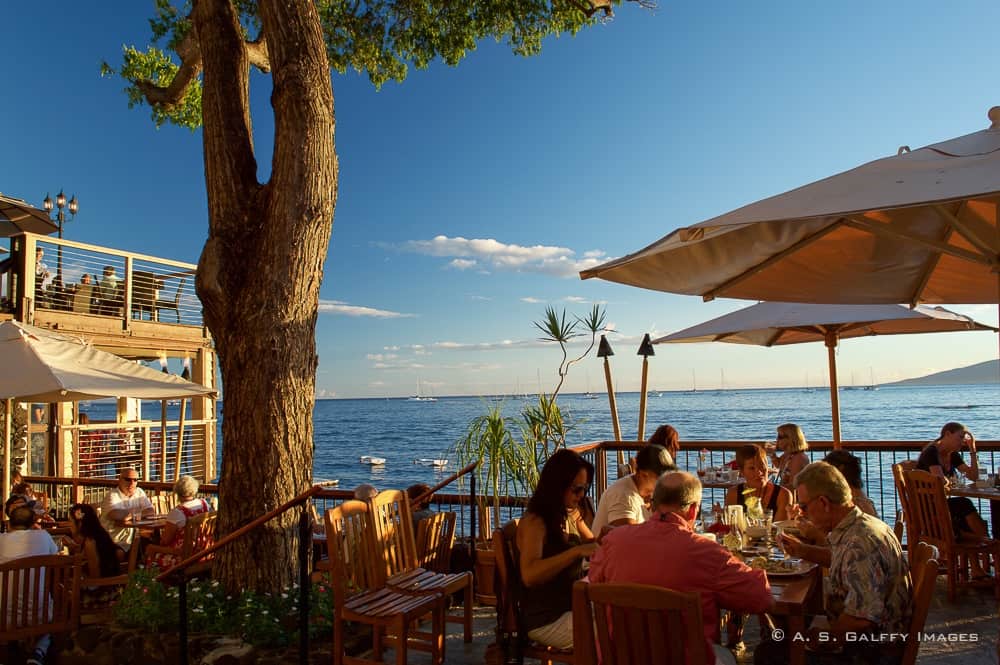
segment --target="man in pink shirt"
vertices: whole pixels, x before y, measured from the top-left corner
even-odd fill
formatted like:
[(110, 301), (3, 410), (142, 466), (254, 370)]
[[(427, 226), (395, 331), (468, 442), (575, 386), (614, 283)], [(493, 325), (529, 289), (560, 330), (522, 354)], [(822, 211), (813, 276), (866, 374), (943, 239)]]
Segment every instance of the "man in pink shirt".
[(644, 524), (617, 528), (606, 535), (592, 559), (589, 575), (590, 582), (633, 583), (655, 585), (683, 592), (699, 592), (701, 596), (704, 631), (707, 645), (707, 664), (735, 662), (734, 655), (719, 644), (719, 607), (747, 613), (762, 613), (772, 609), (773, 597), (764, 571), (751, 569), (710, 538), (694, 533), (692, 526), (702, 498), (702, 488), (698, 478), (689, 473), (677, 471), (664, 473), (657, 482), (652, 499), (653, 512)]

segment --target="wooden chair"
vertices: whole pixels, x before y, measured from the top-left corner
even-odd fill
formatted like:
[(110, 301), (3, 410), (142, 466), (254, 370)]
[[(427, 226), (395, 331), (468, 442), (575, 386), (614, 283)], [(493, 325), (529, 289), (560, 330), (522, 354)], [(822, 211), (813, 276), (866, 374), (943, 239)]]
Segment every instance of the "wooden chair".
[(602, 664), (607, 665), (629, 665), (635, 663), (705, 663), (707, 645), (703, 628), (700, 594), (679, 592), (652, 585), (596, 583), (577, 581), (573, 589), (574, 646), (581, 664), (594, 665), (598, 662), (595, 645), (599, 646)]
[[(334, 602), (333, 665), (376, 664), (381, 665), (385, 630), (391, 630), (395, 637), (396, 664), (401, 665), (407, 663), (408, 649), (422, 647), (431, 653), (432, 663), (436, 665), (443, 661), (444, 639), (443, 609), (440, 595), (418, 596), (391, 591), (384, 586), (380, 567), (374, 565), (368, 503), (351, 500), (326, 511), (324, 518), (326, 529), (328, 553), (331, 569), (330, 586)], [(372, 660), (348, 656), (344, 653), (344, 624), (347, 620), (373, 626)], [(426, 645), (418, 645), (410, 633), (410, 626), (418, 619), (429, 613), (433, 615), (431, 640)]]
[(519, 567), (519, 557), (516, 543), (517, 519), (508, 522), (500, 529), (495, 530), (493, 534), (493, 546), (495, 561), (496, 614), (497, 618), (496, 643), (505, 657), (514, 657), (518, 663), (523, 663), (524, 658), (538, 659), (542, 665), (550, 665), (554, 661), (572, 664), (578, 663), (577, 658), (573, 651), (562, 651), (533, 642), (528, 638), (520, 608), (521, 582)]
[(907, 495), (905, 474), (916, 467), (916, 462), (911, 459), (892, 465), (892, 474), (897, 495), (902, 510), (898, 512), (894, 529), (897, 539), (902, 542), (903, 531), (905, 527), (909, 564), (912, 570), (914, 562), (913, 556), (915, 544), (919, 541), (919, 536), (914, 529)]
[[(984, 561), (991, 562), (995, 573), (1000, 554), (1000, 541), (989, 539), (958, 540), (954, 532), (945, 492), (943, 478), (922, 470), (913, 470), (905, 474), (906, 491), (914, 529), (920, 540), (937, 548), (947, 576), (948, 601), (954, 603), (957, 587), (974, 583), (969, 577), (968, 564), (970, 557), (979, 557)], [(994, 573), (993, 582), (996, 595), (1000, 599), (1000, 580)]]
[(156, 299), (154, 304), (155, 312), (155, 318), (159, 321), (159, 310), (170, 310), (175, 312), (177, 324), (181, 323), (181, 318), (179, 309), (181, 297), (186, 278), (180, 278), (173, 300), (160, 299)]
[(914, 564), (911, 568), (911, 576), (913, 580), (913, 600), (912, 615), (903, 656), (900, 665), (914, 665), (917, 659), (920, 643), (918, 636), (923, 632), (935, 586), (939, 563), (937, 559), (938, 555), (938, 549), (924, 542), (920, 542), (912, 547)]
[[(157, 545), (149, 545), (144, 549), (148, 559), (149, 555), (158, 553), (169, 554), (174, 554), (178, 557), (172, 566), (206, 549), (214, 543), (217, 517), (217, 512), (205, 512), (192, 516), (186, 520), (184, 528), (184, 539), (179, 554), (173, 547)], [(211, 570), (213, 554), (195, 563), (190, 565), (185, 570), (185, 576), (190, 577), (207, 573)]]
[(409, 499), (405, 492), (400, 490), (384, 490), (370, 500), (372, 531), (374, 538), (374, 554), (383, 566), (388, 588), (407, 593), (420, 594), (444, 594), (445, 601), (457, 592), (463, 593), (463, 612), (459, 614), (447, 614), (446, 621), (463, 623), (465, 643), (472, 642), (473, 624), (473, 578), (471, 572), (451, 573), (441, 573), (419, 567)]
[(51, 633), (60, 633), (75, 630), (79, 622), (80, 582), (84, 558), (79, 556), (47, 555), (19, 558), (0, 564), (0, 645), (6, 644)]
[(79, 313), (83, 313), (90, 314), (92, 309), (92, 303), (94, 296), (94, 284), (76, 284), (72, 297), (72, 311)]
[(448, 573), (450, 569), (450, 559), (454, 541), (457, 518), (455, 512), (440, 512), (418, 522), (416, 532), (416, 543), (417, 563), (422, 568), (439, 573)]
[(160, 515), (164, 515), (174, 508), (177, 503), (177, 496), (172, 492), (162, 493), (149, 496), (155, 514)]

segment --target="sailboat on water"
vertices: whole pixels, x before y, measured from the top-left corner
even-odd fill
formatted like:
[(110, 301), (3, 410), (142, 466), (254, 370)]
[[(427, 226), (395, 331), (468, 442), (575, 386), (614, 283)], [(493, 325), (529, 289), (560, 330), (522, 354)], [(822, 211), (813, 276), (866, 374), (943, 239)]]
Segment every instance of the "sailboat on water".
[(874, 368), (870, 367), (870, 381), (869, 385), (863, 387), (863, 389), (867, 391), (871, 391), (878, 390), (878, 386), (875, 382), (874, 378), (873, 369)]
[(418, 389), (417, 394), (409, 397), (407, 401), (432, 402), (436, 402), (437, 400), (435, 397), (423, 395), (422, 387), (422, 383), (418, 378)]
[(586, 399), (597, 399), (597, 395), (593, 394), (590, 389), (589, 372), (587, 375), (587, 392), (582, 396)]

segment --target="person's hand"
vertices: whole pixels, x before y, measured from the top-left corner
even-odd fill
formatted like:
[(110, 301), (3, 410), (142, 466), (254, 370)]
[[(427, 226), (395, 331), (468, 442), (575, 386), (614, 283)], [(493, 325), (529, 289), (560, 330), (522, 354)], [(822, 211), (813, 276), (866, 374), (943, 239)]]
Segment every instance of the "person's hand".
[(965, 432), (965, 442), (968, 450), (970, 454), (976, 454), (976, 446), (975, 439), (974, 435), (970, 432)]
[(578, 558), (588, 558), (592, 556), (599, 546), (597, 542), (593, 541), (579, 545), (574, 548)]
[(802, 551), (803, 553), (804, 544), (801, 540), (789, 534), (783, 532), (779, 536), (777, 541), (779, 546), (785, 553), (794, 557), (801, 557)]
[(826, 537), (826, 533), (821, 529), (808, 520), (799, 518), (796, 525), (800, 532), (803, 541), (810, 541), (814, 543), (822, 543)]

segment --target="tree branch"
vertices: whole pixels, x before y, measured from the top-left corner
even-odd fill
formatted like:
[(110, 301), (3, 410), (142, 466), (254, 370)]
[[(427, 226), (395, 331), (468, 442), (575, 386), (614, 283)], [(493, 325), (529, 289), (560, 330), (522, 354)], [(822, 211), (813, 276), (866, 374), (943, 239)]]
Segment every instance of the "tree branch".
[(270, 73), (271, 68), (266, 39), (261, 33), (256, 40), (248, 41), (246, 44), (247, 53), (250, 64), (263, 73)]
[(181, 60), (181, 64), (172, 82), (167, 86), (161, 86), (149, 81), (136, 81), (136, 85), (141, 91), (150, 105), (169, 107), (178, 103), (183, 99), (189, 85), (200, 76), (203, 66), (201, 51), (194, 30), (191, 30), (177, 46), (176, 52)]

